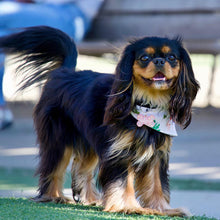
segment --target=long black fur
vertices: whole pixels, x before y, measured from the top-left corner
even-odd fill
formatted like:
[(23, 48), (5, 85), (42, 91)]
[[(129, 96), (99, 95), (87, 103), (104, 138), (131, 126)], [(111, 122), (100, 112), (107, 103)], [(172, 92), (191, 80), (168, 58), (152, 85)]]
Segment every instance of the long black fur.
[(32, 27), (25, 29), (25, 33), (21, 32), (15, 33), (9, 36), (1, 37), (0, 44), (0, 52), (7, 54), (12, 54), (16, 55), (16, 62), (23, 62), (19, 66), (17, 70), (23, 72), (27, 71), (31, 71), (31, 74), (25, 77), (25, 80), (20, 84), (20, 89), (24, 89), (35, 83), (40, 84), (44, 80), (48, 79), (48, 73), (52, 70), (60, 66), (66, 67), (74, 70), (76, 65), (77, 57), (77, 50), (75, 44), (71, 38), (70, 38), (61, 31), (47, 26), (39, 26), (37, 27)]
[[(137, 51), (159, 40), (158, 38), (144, 38), (130, 43), (125, 49), (117, 66), (115, 75), (107, 74), (102, 74), (90, 71), (75, 71), (77, 52), (74, 42), (66, 35), (59, 30), (47, 27), (36, 27), (27, 29), (22, 32), (6, 37), (0, 38), (0, 47), (2, 51), (8, 54), (19, 53), (25, 57), (25, 63), (19, 68), (20, 70), (30, 64), (33, 71), (31, 75), (27, 76), (22, 88), (26, 88), (33, 84), (39, 84), (46, 79), (40, 99), (35, 108), (34, 115), (34, 121), (40, 149), (40, 161), (38, 172), (40, 176), (39, 187), (39, 196), (46, 194), (50, 182), (49, 177), (57, 167), (63, 156), (66, 147), (72, 147), (77, 151), (79, 140), (83, 142), (85, 152), (89, 152), (92, 148), (99, 157), (100, 170), (99, 179), (101, 186), (104, 190), (112, 183), (120, 179), (123, 182), (128, 173), (128, 168), (129, 164), (140, 156), (149, 146), (153, 146), (155, 153), (165, 143), (166, 139), (170, 137), (145, 126), (138, 128), (136, 125), (136, 121), (130, 114), (132, 107), (131, 99), (133, 90), (132, 74), (135, 57)], [(191, 106), (198, 90), (199, 86), (194, 77), (190, 60), (188, 54), (183, 47), (180, 40), (169, 40), (165, 38), (161, 40), (171, 44), (175, 44), (179, 51), (182, 70), (176, 83), (173, 88), (174, 92), (169, 103), (169, 110), (171, 115), (175, 121), (184, 127), (189, 126), (191, 119)], [(134, 138), (133, 145), (128, 149), (122, 150), (117, 157), (110, 157), (108, 153), (111, 145), (118, 134), (122, 134), (124, 132), (130, 132), (134, 134)], [(168, 174), (168, 161), (159, 152), (154, 154), (161, 158), (160, 173), (163, 191), (169, 191)], [(150, 166), (151, 162), (145, 160), (145, 163), (139, 164), (135, 164), (134, 168), (140, 171), (145, 168)], [(54, 65), (47, 67), (43, 66), (51, 62)], [(140, 155), (134, 153), (138, 151)]]

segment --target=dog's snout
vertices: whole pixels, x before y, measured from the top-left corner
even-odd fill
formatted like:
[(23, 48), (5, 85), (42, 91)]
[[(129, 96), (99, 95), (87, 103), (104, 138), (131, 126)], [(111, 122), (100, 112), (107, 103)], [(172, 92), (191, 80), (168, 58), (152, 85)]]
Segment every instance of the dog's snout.
[(155, 58), (154, 57), (153, 62), (157, 67), (163, 67), (165, 63), (165, 59), (161, 58)]

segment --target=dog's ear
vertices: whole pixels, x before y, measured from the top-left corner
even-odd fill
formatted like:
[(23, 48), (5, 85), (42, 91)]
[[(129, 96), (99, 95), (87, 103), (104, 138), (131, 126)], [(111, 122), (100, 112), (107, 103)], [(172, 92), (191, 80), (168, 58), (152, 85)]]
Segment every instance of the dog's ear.
[(185, 128), (190, 124), (191, 120), (191, 112), (192, 102), (195, 98), (198, 90), (199, 89), (199, 85), (195, 78), (190, 58), (188, 52), (184, 49), (182, 45), (180, 47), (180, 72), (177, 80), (174, 86), (174, 93), (171, 99), (169, 107), (171, 117), (178, 123)]
[(131, 108), (131, 99), (133, 86), (132, 79), (133, 67), (135, 56), (134, 52), (132, 49), (132, 45), (128, 45), (125, 49), (121, 58), (116, 68), (116, 72), (114, 81), (113, 83), (111, 92), (108, 98), (107, 103), (105, 110), (104, 120), (104, 124), (109, 124), (114, 123), (125, 118), (130, 112)]

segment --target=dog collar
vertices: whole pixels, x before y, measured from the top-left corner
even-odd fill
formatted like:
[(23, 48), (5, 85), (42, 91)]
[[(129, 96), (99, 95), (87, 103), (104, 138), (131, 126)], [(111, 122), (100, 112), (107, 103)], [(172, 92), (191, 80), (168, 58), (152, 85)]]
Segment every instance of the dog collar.
[(136, 119), (137, 119), (137, 126), (139, 127), (143, 127), (141, 126), (145, 125), (159, 132), (172, 136), (177, 136), (177, 134), (174, 121), (172, 119), (169, 114), (169, 112), (163, 109), (157, 108), (158, 107), (152, 108), (144, 107), (139, 105), (135, 105), (131, 113), (132, 116)]

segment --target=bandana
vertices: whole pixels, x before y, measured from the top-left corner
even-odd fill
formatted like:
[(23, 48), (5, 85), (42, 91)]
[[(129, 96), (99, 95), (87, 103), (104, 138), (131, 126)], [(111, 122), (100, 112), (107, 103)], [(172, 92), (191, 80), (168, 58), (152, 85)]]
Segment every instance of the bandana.
[(141, 126), (145, 125), (159, 132), (172, 136), (177, 136), (177, 134), (174, 121), (172, 119), (170, 116), (168, 111), (156, 107), (152, 108), (145, 107), (138, 105), (136, 105), (132, 111), (131, 114), (136, 120), (137, 118), (137, 126), (139, 127), (143, 127)]

